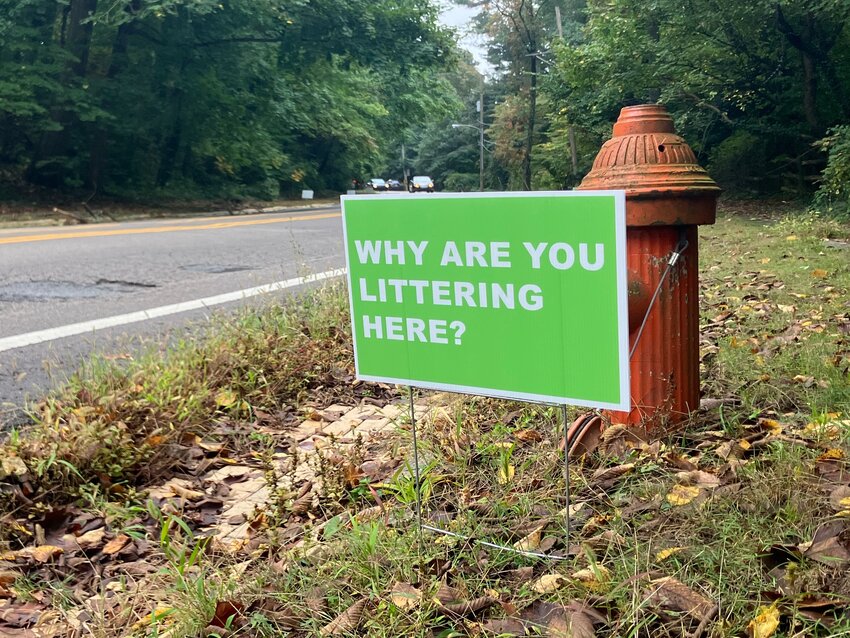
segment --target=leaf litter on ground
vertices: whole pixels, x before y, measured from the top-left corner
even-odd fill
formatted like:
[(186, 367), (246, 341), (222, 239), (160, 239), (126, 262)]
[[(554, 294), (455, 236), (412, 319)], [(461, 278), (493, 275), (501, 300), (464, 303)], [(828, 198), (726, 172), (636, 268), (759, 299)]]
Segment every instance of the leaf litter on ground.
[[(530, 560), (457, 538), (426, 536), (420, 563), (410, 491), (410, 429), (396, 388), (355, 382), (344, 330), (322, 344), (299, 340), (297, 353), (311, 364), (286, 368), (300, 394), (261, 401), (228, 378), (209, 394), (203, 418), (177, 433), (140, 424), (131, 409), (157, 415), (140, 398), (141, 377), (103, 404), (95, 392), (81, 389), (69, 403), (40, 409), (62, 438), (48, 444), (82, 446), (70, 428), (96, 428), (120, 419), (123, 425), (108, 431), (119, 447), (136, 438), (158, 459), (139, 473), (140, 456), (127, 457), (134, 474), (115, 478), (93, 472), (83, 484), (98, 484), (96, 498), (81, 499), (80, 481), (68, 466), (55, 463), (45, 472), (33, 447), (19, 446), (0, 458), (0, 496), (12, 506), (4, 510), (0, 557), (0, 630), (26, 636), (58, 619), (71, 637), (96, 621), (104, 636), (133, 635), (274, 635), (275, 628), (301, 635), (394, 635), (458, 631), (488, 635), (614, 636), (637, 630), (653, 635), (707, 634), (712, 623), (736, 635), (774, 635), (784, 627), (812, 634), (847, 626), (849, 546), (846, 515), (850, 476), (846, 462), (850, 317), (847, 306), (848, 268), (834, 261), (818, 265), (830, 279), (799, 275), (786, 257), (768, 252), (790, 232), (722, 219), (706, 233), (700, 354), (703, 379), (703, 409), (685, 430), (653, 441), (615, 423), (601, 433), (598, 450), (571, 467), (573, 485), (569, 547), (564, 536), (563, 470), (551, 411), (482, 399), (464, 401), (439, 393), (420, 406), (426, 512), (462, 536), (485, 538), (520, 549), (572, 556), (563, 564)], [(50, 478), (77, 486), (37, 508)], [(823, 259), (795, 232), (808, 263)], [(203, 600), (187, 597), (188, 585), (207, 583)], [(176, 411), (155, 417), (173, 422)]]

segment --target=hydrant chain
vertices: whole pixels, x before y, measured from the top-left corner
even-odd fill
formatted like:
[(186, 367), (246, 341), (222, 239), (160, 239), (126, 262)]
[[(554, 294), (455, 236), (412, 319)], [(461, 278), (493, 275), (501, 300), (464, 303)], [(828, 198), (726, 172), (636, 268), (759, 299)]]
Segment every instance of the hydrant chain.
[(629, 360), (634, 355), (651, 312), (665, 282), (667, 277), (681, 256), (687, 248), (689, 244), (687, 240), (682, 238), (677, 246), (671, 254), (667, 261), (667, 265), (662, 275), (651, 299), (649, 303), (629, 354)]
[(688, 242), (686, 239), (682, 239), (677, 247), (671, 254), (670, 258), (668, 262), (669, 266), (675, 266), (678, 260), (684, 251), (688, 246)]

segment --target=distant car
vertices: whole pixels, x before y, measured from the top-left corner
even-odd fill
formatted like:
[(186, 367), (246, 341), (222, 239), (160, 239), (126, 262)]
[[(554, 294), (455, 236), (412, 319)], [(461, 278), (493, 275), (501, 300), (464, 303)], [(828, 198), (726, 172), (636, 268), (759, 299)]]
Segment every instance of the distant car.
[(385, 191), (389, 189), (387, 182), (385, 180), (378, 178), (373, 178), (368, 181), (366, 185), (370, 188), (375, 191)]
[(387, 181), (388, 186), (388, 190), (397, 191), (404, 191), (404, 185), (399, 180), (391, 179)]
[(420, 192), (434, 192), (434, 183), (431, 177), (427, 176), (414, 176), (410, 183), (409, 190), (411, 193)]

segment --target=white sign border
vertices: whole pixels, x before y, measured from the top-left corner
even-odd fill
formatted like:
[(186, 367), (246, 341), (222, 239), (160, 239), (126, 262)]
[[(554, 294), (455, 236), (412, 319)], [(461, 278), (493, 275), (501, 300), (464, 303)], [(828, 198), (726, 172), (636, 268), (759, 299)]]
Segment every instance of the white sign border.
[[(392, 193), (368, 195), (340, 195), (344, 245), (356, 378), (365, 381), (388, 383), (472, 395), (558, 405), (565, 405), (627, 412), (631, 411), (627, 271), (626, 204), (625, 190), (573, 190), (569, 191), (518, 191), (409, 194)], [(620, 369), (620, 400), (616, 403), (600, 402), (519, 392), (509, 392), (487, 388), (367, 375), (360, 374), (357, 351), (357, 332), (354, 320), (353, 289), (351, 279), (351, 265), (348, 242), (345, 203), (350, 200), (362, 201), (396, 199), (403, 200), (432, 198), (445, 199), (479, 198), (589, 197), (610, 196), (614, 198), (615, 208), (615, 253), (616, 257), (618, 328), (618, 361)]]

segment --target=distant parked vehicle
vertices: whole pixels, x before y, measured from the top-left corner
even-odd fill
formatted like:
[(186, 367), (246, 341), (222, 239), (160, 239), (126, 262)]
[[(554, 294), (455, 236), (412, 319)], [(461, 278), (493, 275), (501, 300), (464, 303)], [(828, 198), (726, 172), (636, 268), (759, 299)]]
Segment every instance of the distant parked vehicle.
[(385, 180), (378, 178), (373, 178), (368, 181), (366, 185), (370, 188), (375, 191), (387, 191), (389, 188), (387, 183)]
[(388, 190), (395, 191), (403, 191), (404, 187), (403, 183), (398, 180), (392, 179), (387, 181), (388, 186)]
[(434, 192), (434, 183), (432, 178), (428, 176), (414, 176), (410, 183), (409, 190), (411, 193), (420, 192)]

